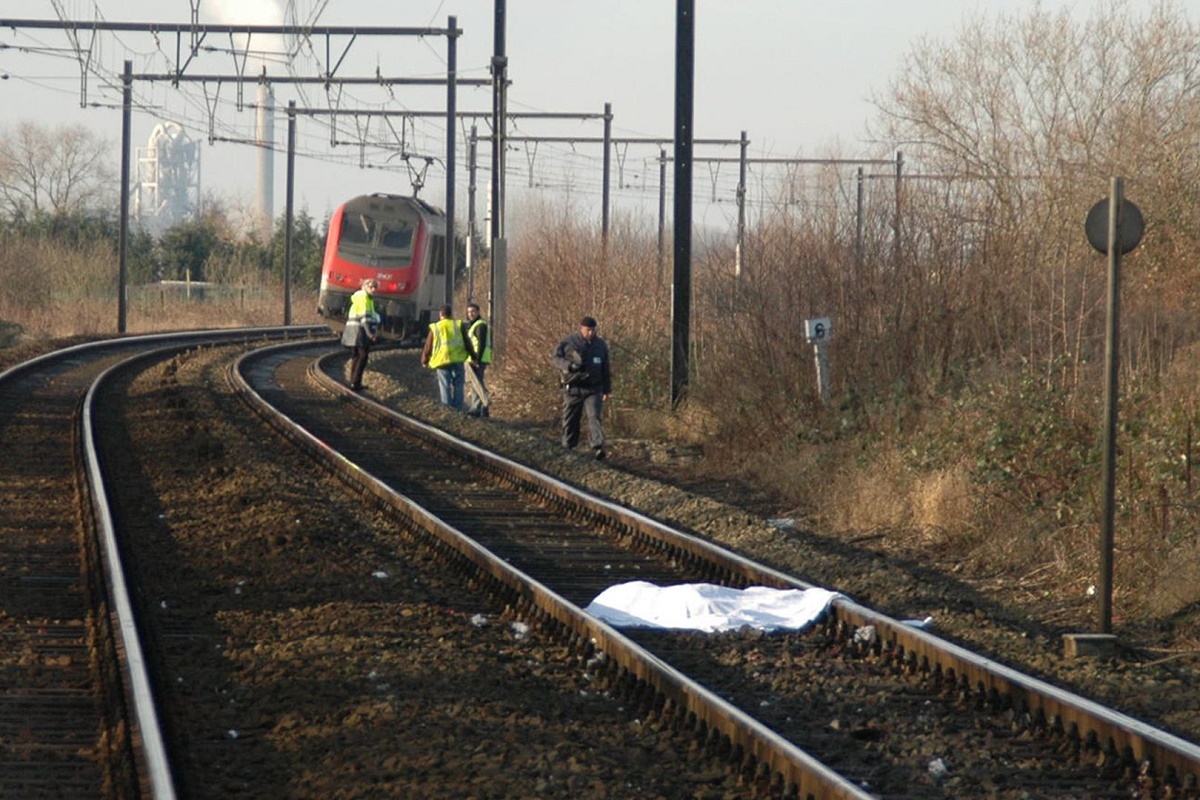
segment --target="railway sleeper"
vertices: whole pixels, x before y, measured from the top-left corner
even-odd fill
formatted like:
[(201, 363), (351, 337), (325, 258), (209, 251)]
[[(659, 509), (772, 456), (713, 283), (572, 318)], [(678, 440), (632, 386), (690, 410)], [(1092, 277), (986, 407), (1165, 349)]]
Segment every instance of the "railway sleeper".
[(1162, 798), (1166, 800), (1195, 800), (1200, 797), (1200, 790), (1194, 777), (1189, 774), (1182, 783), (1174, 767), (1168, 766), (1161, 777), (1156, 777), (1157, 773), (1151, 762), (1147, 760), (1141, 766), (1137, 784), (1140, 798)]

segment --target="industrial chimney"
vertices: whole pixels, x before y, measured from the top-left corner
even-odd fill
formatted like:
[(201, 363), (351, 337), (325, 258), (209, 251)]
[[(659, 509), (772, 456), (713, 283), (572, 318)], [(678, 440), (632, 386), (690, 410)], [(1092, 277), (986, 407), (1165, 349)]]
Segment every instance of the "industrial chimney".
[(265, 244), (270, 241), (273, 229), (274, 145), (274, 93), (269, 84), (259, 83), (256, 124), (256, 141), (258, 148), (258, 164), (257, 207), (262, 240)]

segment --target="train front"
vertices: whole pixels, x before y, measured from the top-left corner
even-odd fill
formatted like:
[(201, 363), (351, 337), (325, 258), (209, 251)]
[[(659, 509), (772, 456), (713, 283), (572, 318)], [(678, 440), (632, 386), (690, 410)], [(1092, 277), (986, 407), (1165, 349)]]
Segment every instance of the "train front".
[(336, 333), (344, 328), (351, 296), (367, 278), (375, 278), (380, 284), (374, 298), (376, 310), (382, 316), (381, 335), (389, 339), (403, 339), (414, 335), (427, 321), (428, 312), (420, 307), (422, 273), (430, 238), (428, 227), (419, 208), (409, 197), (375, 194), (354, 198), (336, 209), (330, 220), (318, 299), (318, 312)]

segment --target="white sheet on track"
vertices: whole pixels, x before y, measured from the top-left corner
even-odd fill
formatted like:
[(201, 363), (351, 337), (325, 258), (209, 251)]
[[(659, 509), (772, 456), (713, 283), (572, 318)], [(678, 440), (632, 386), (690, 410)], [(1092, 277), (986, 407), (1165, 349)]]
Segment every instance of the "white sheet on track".
[(633, 581), (612, 586), (602, 592), (584, 609), (590, 614), (616, 627), (724, 632), (749, 627), (766, 631), (801, 629), (815, 621), (839, 593), (819, 588), (787, 590), (756, 586), (740, 590), (708, 584), (689, 584), (661, 586), (642, 581)]

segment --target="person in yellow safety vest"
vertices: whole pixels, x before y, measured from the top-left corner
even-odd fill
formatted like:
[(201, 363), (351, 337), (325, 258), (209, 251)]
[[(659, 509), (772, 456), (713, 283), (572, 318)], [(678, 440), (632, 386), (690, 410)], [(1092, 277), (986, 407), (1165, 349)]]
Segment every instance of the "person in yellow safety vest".
[(464, 339), (462, 322), (453, 319), (451, 306), (447, 304), (439, 308), (439, 321), (430, 324), (421, 359), (422, 366), (434, 369), (437, 374), (440, 402), (460, 411), (463, 406), (464, 364), (468, 358), (468, 352)]
[(365, 279), (360, 289), (351, 296), (347, 320), (342, 339), (342, 344), (353, 348), (352, 352), (349, 387), (356, 392), (364, 390), (362, 379), (368, 359), (371, 345), (377, 338), (377, 327), (381, 319), (375, 309), (373, 295), (378, 289), (378, 282), (374, 279)]
[(483, 397), (473, 390), (467, 402), (467, 413), (473, 416), (485, 417), (489, 416), (490, 397), (487, 391), (484, 375), (488, 364), (492, 363), (492, 335), (490, 327), (480, 316), (480, 306), (471, 302), (467, 307), (467, 318), (465, 322), (466, 336), (469, 358), (467, 365), (477, 379), (479, 385), (483, 390)]

